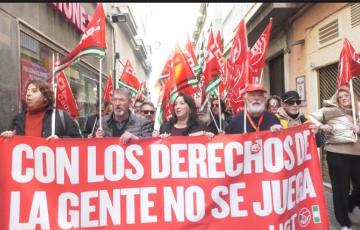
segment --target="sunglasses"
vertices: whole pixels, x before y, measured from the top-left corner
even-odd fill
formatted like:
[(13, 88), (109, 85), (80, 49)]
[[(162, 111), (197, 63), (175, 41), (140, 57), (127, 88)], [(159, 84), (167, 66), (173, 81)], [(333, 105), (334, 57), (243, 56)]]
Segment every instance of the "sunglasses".
[(149, 114), (153, 115), (155, 112), (156, 111), (148, 110), (142, 110), (144, 111), (140, 111), (145, 114)]
[(302, 104), (301, 103), (301, 100), (293, 100), (285, 102), (290, 105), (294, 105), (296, 103), (298, 105)]

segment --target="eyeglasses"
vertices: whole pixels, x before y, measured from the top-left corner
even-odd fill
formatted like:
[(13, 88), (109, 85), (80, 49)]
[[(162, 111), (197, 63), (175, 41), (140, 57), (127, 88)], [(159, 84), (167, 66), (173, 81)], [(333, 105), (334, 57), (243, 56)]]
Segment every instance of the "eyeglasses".
[(142, 110), (141, 112), (145, 114), (149, 114), (153, 115), (155, 112), (156, 111), (148, 110)]
[(290, 105), (294, 105), (296, 103), (298, 105), (302, 104), (301, 103), (301, 100), (293, 100), (285, 102)]
[(219, 107), (219, 104), (212, 104), (212, 107)]

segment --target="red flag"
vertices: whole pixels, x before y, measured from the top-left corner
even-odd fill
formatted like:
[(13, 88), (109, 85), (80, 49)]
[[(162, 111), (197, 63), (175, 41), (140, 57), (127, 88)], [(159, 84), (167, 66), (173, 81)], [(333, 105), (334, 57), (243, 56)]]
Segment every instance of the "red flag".
[(127, 60), (127, 61), (122, 74), (120, 78), (120, 82), (119, 82), (122, 87), (125, 87), (131, 90), (133, 95), (133, 96), (137, 95), (140, 88), (140, 83), (137, 77), (129, 60)]
[(107, 102), (110, 102), (113, 94), (113, 87), (112, 78), (111, 74), (109, 74), (105, 87), (103, 94), (103, 100)]
[(169, 56), (168, 56), (164, 67), (160, 75), (160, 76), (157, 80), (154, 87), (159, 88), (165, 87), (165, 82), (170, 78), (172, 67), (172, 60), (173, 52), (171, 52)]
[(147, 89), (146, 85), (146, 81), (142, 81), (140, 85), (140, 90), (139, 90), (137, 95), (135, 99), (135, 101), (138, 100), (144, 101), (146, 99)]
[(74, 48), (63, 60), (60, 65), (55, 68), (55, 73), (56, 73), (66, 68), (74, 62), (79, 58), (83, 56), (93, 55), (100, 57), (98, 58), (104, 57), (105, 53), (106, 45), (105, 16), (104, 10), (101, 2), (96, 8), (93, 16), (91, 20), (87, 26), (84, 33), (81, 38), (80, 42), (77, 47)]
[(221, 35), (219, 30), (216, 37), (216, 42), (219, 49), (220, 49), (221, 53), (223, 53), (223, 47)]
[(230, 83), (229, 96), (229, 100), (234, 113), (238, 113), (242, 109), (244, 105), (243, 94), (244, 96), (247, 79), (248, 73), (248, 61), (249, 55), (247, 43), (246, 24), (242, 19), (238, 27), (237, 32), (233, 40), (233, 43), (228, 61), (227, 69), (227, 73), (229, 78), (228, 80)]
[(220, 75), (222, 75), (221, 67), (218, 61), (216, 54), (221, 56), (219, 57), (222, 58), (222, 55), (220, 54), (220, 50), (217, 46), (214, 40), (214, 37), (212, 31), (210, 31), (208, 43), (206, 52), (205, 61), (205, 67), (203, 75), (204, 75), (204, 81), (205, 91), (208, 96), (212, 91), (216, 90), (220, 83)]
[(77, 104), (73, 94), (66, 77), (63, 71), (60, 72), (60, 73), (56, 75), (57, 88), (56, 91), (56, 108), (61, 109), (66, 111), (74, 118), (78, 116), (79, 112)]
[(338, 88), (343, 85), (347, 85), (349, 83), (350, 79), (356, 76), (360, 75), (360, 58), (353, 47), (349, 41), (345, 38), (343, 42), (343, 46), (342, 50), (340, 54), (340, 59), (338, 68), (338, 72), (337, 85)]
[(197, 85), (198, 81), (194, 75), (190, 67), (186, 61), (184, 55), (179, 46), (178, 44), (175, 49), (174, 54), (172, 60), (173, 66), (171, 72), (171, 81), (173, 82), (172, 86), (174, 87), (171, 93), (172, 97), (174, 97), (179, 93), (183, 93), (188, 95), (192, 95), (196, 93), (197, 89)]
[(194, 76), (196, 73), (196, 67), (197, 61), (194, 49), (191, 42), (189, 37), (187, 33), (187, 39), (184, 51), (184, 55), (187, 62), (191, 68), (193, 72)]
[[(268, 48), (269, 40), (271, 32), (272, 24), (272, 18), (270, 18), (270, 22), (269, 23), (259, 38), (250, 51), (249, 68), (248, 84), (249, 83), (260, 83), (257, 81), (259, 81), (263, 67), (265, 63), (266, 53)], [(256, 82), (252, 82), (254, 81), (254, 78)]]

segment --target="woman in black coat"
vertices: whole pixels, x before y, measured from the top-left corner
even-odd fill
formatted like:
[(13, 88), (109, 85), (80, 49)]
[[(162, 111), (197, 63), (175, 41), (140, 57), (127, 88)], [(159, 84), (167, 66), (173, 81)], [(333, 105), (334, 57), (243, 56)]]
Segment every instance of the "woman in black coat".
[(52, 135), (51, 129), (53, 105), (54, 101), (54, 94), (51, 85), (45, 81), (41, 80), (31, 80), (26, 87), (26, 97), (25, 95), (26, 110), (15, 116), (8, 130), (1, 133), (1, 137), (10, 138), (16, 135), (46, 137), (49, 139), (63, 137), (81, 137), (79, 127), (75, 121), (64, 111), (56, 109), (55, 116), (55, 135)]
[(195, 103), (193, 98), (187, 95), (180, 93), (176, 98), (174, 102), (174, 108), (172, 112), (172, 118), (168, 121), (161, 125), (159, 132), (155, 131), (154, 130), (153, 137), (160, 137), (164, 138), (168, 136), (186, 136), (205, 135), (204, 128), (200, 123), (197, 116)]

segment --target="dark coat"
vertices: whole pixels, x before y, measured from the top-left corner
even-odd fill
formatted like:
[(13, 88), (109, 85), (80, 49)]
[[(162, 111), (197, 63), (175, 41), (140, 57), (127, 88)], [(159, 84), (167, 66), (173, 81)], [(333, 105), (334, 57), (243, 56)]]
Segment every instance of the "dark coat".
[[(233, 117), (228, 126), (226, 127), (225, 132), (227, 134), (240, 134), (244, 133), (244, 111), (243, 111), (238, 115), (234, 117)], [(280, 122), (276, 116), (272, 113), (265, 111), (264, 114), (263, 122), (260, 126), (260, 131), (270, 130), (270, 127), (275, 124), (280, 124)], [(246, 119), (246, 128), (247, 132), (255, 132), (248, 119)], [(256, 126), (258, 123), (258, 118), (254, 118), (253, 120)]]
[(93, 138), (95, 135), (96, 127), (94, 128), (95, 121), (96, 122), (97, 122), (99, 118), (99, 114), (97, 113), (95, 114), (94, 114), (87, 116), (84, 129), (83, 132), (84, 137), (87, 138), (89, 134), (93, 131), (93, 127), (94, 129)]
[[(65, 127), (63, 126), (58, 109), (56, 109), (55, 122), (55, 134), (59, 137), (81, 137), (81, 133), (79, 131), (79, 127), (76, 122), (72, 119), (66, 111), (63, 111)], [(16, 115), (11, 124), (9, 130), (16, 130), (16, 135), (25, 135), (25, 119), (26, 111), (24, 111)], [(43, 119), (41, 137), (47, 137), (51, 136), (51, 131), (52, 115), (53, 107), (49, 106), (46, 111)]]
[[(189, 120), (188, 123), (187, 128), (182, 132), (182, 136), (186, 136), (192, 133), (200, 131), (205, 130), (205, 126), (204, 128), (200, 123), (195, 122), (191, 120)], [(167, 133), (171, 134), (171, 128), (174, 124), (172, 123), (174, 122), (168, 121), (164, 123), (163, 123), (160, 128), (160, 134)]]
[(128, 120), (126, 124), (121, 131), (120, 129), (117, 133), (117, 135), (114, 135), (115, 121), (113, 117), (113, 112), (109, 115), (104, 116), (102, 119), (102, 127), (105, 133), (105, 136), (111, 137), (116, 136), (120, 136), (126, 131), (131, 133), (136, 136), (141, 137), (151, 137), (153, 129), (153, 122), (147, 120), (143, 117), (139, 115), (134, 114), (130, 111), (128, 111), (129, 115)]

